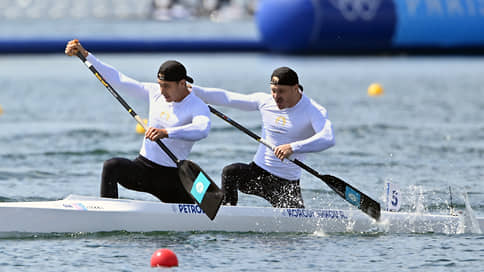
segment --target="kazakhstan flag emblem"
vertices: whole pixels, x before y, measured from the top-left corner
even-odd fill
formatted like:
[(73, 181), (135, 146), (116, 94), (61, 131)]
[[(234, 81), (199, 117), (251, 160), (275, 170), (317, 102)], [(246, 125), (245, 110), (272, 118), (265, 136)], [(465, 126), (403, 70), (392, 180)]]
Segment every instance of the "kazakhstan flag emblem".
[(200, 172), (193, 184), (191, 191), (192, 196), (196, 199), (198, 203), (201, 203), (208, 188), (210, 184), (210, 182), (205, 175), (201, 172)]

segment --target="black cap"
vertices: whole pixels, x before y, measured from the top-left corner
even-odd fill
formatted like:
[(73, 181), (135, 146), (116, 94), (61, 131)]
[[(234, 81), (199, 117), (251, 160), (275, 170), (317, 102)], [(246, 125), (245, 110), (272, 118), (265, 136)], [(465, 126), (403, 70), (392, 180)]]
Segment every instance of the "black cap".
[(191, 83), (193, 83), (193, 79), (187, 75), (187, 72), (185, 68), (182, 64), (177, 61), (173, 60), (172, 60), (164, 62), (161, 66), (160, 66), (158, 74), (158, 79), (168, 81), (179, 81), (183, 79)]
[[(296, 72), (293, 70), (287, 67), (280, 67), (276, 69), (272, 72), (271, 79), (271, 84), (276, 85), (298, 85), (300, 90), (303, 91), (303, 86), (299, 84), (298, 76)], [(279, 79), (274, 79), (274, 77), (276, 77)]]

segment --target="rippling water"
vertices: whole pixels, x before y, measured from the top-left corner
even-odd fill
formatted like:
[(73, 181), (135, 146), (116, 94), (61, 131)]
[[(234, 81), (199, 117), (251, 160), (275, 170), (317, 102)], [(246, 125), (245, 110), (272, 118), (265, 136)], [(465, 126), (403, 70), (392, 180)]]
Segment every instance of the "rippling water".
[[(133, 77), (145, 81), (154, 80), (160, 63), (168, 59), (177, 59), (184, 63), (198, 85), (220, 87), (245, 93), (268, 90), (269, 77), (274, 68), (284, 65), (291, 66), (298, 72), (306, 94), (326, 107), (335, 129), (337, 145), (329, 150), (308, 156), (306, 163), (321, 172), (338, 176), (383, 203), (384, 181), (391, 181), (400, 186), (404, 210), (448, 214), (450, 185), (453, 192), (453, 201), (458, 209), (465, 209), (462, 193), (467, 192), (476, 215), (484, 216), (483, 158), (484, 154), (484, 114), (484, 57), (418, 57), (396, 56), (364, 57), (288, 56), (255, 54), (128, 54), (97, 56)], [(265, 234), (243, 233), (134, 233), (115, 232), (91, 234), (13, 235), (0, 238), (0, 271), (149, 271), (149, 258), (157, 248), (168, 247), (177, 253), (181, 266), (174, 271), (266, 271), (270, 270), (289, 271), (406, 271), (476, 271), (484, 265), (484, 236), (480, 234), (446, 235), (424, 234)], [(0, 201), (56, 200), (71, 194), (98, 196), (102, 161), (114, 156), (134, 158), (139, 151), (142, 136), (135, 133), (135, 122), (77, 59), (66, 57), (60, 52), (56, 55), (0, 56), (0, 105), (3, 109), (0, 120)], [(249, 162), (258, 146), (253, 140), (214, 117), (210, 136), (195, 145), (190, 159), (198, 163), (219, 184), (222, 166), (234, 162)], [(322, 182), (304, 173), (302, 179), (303, 195), (307, 206), (313, 208), (351, 208), (348, 204), (338, 197)], [(260, 119), (257, 114), (219, 107), (217, 108), (259, 134)], [(380, 82), (386, 93), (380, 97), (367, 97), (366, 90), (371, 82)], [(128, 103), (142, 116), (147, 116), (147, 107), (135, 97), (124, 96)], [(269, 206), (266, 202), (251, 196), (241, 195), (240, 205)], [(120, 196), (124, 198), (155, 200), (149, 195), (120, 189)]]

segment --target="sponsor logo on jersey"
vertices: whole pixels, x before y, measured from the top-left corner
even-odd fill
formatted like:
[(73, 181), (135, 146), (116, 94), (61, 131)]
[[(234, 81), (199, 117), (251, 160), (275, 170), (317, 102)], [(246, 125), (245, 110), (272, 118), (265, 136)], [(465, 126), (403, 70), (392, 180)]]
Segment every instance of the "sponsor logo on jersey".
[(162, 111), (160, 114), (160, 118), (163, 119), (167, 120), (167, 122), (170, 118), (170, 113), (168, 112)]
[(286, 118), (283, 116), (278, 116), (275, 120), (275, 122), (276, 124), (281, 126), (285, 126), (287, 122)]

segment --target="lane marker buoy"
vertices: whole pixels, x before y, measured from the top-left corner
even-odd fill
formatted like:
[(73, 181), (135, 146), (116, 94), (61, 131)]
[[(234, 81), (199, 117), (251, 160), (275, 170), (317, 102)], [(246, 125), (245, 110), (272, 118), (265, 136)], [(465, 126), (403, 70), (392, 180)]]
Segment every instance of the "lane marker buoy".
[(368, 95), (371, 96), (378, 96), (382, 95), (384, 91), (382, 85), (378, 83), (372, 83), (368, 88)]
[[(145, 129), (138, 123), (136, 125), (135, 131), (136, 129), (136, 132), (140, 134), (144, 134), (145, 133)], [(147, 125), (148, 122), (147, 119), (143, 119), (144, 124)]]
[(155, 251), (151, 257), (151, 267), (156, 267), (160, 266), (165, 267), (169, 267), (178, 266), (178, 261), (177, 257), (174, 252), (169, 249), (163, 248)]

